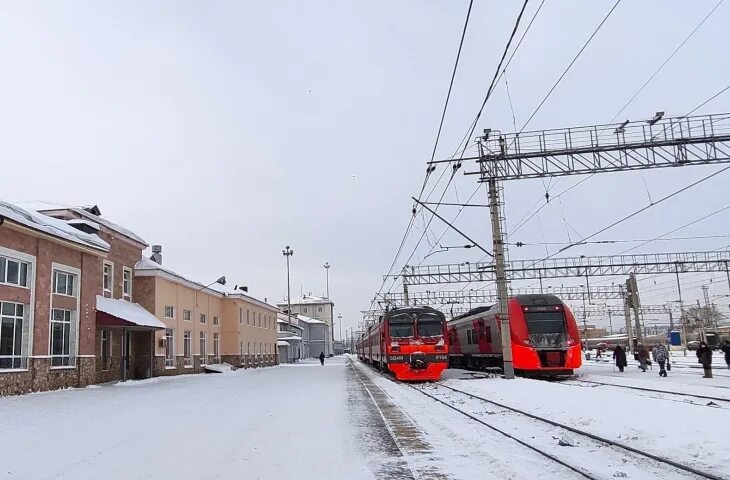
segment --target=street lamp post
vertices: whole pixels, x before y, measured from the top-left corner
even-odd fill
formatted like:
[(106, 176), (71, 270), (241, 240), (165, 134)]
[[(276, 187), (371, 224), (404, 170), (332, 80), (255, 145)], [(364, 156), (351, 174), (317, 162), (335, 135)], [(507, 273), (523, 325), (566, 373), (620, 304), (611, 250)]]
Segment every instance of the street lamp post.
[[(333, 351), (334, 349), (335, 332), (334, 329), (334, 319), (333, 306), (330, 302), (329, 306), (330, 310), (331, 326), (331, 337), (333, 344)], [(327, 261), (323, 266), (326, 271), (326, 296), (328, 302), (330, 297), (329, 290), (329, 269), (331, 266)], [(330, 352), (334, 354), (334, 351)]]
[(343, 339), (342, 334), (342, 323), (341, 318), (342, 320), (342, 314), (338, 312), (339, 331), (340, 335), (340, 341), (342, 342)]
[(287, 314), (289, 330), (291, 333), (291, 314), (290, 291), (290, 263), (289, 259), (294, 253), (292, 249), (287, 245), (284, 250), (281, 251), (286, 258), (287, 274)]

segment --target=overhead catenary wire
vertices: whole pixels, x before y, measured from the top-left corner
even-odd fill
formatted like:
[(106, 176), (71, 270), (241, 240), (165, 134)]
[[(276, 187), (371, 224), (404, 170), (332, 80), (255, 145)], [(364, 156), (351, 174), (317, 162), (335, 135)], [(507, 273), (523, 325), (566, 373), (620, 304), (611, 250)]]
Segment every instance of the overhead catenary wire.
[[(479, 111), (475, 119), (470, 128), (467, 138), (472, 136), (479, 118), (494, 90), (496, 82), (512, 43), (515, 37), (525, 10), (529, 0), (525, 0), (518, 15), (496, 70)], [(442, 194), (434, 208), (434, 212), (437, 210), (457, 172), (467, 147), (467, 142), (462, 150), (460, 158), (454, 160), (456, 163), (451, 170), (451, 174)], [(407, 265), (415, 254), (423, 238), (422, 234), (404, 264)], [(427, 226), (432, 222), (435, 216), (432, 214), (429, 219)], [(443, 169), (442, 177), (444, 173), (447, 169)], [(391, 287), (388, 291), (392, 290), (392, 285)]]
[[(433, 149), (432, 158), (434, 157), (439, 141), (454, 82), (458, 66), (473, 5), (473, 0), (470, 0), (466, 15), (457, 53), (453, 68), (448, 90), (440, 120)], [(401, 253), (409, 234), (415, 220), (416, 212), (413, 211), (410, 219), (400, 243), (395, 256), (388, 270), (387, 276), (391, 273)], [(424, 182), (418, 197), (420, 200), (429, 178), (434, 169), (428, 166)], [(378, 292), (382, 291), (388, 277), (384, 277)]]

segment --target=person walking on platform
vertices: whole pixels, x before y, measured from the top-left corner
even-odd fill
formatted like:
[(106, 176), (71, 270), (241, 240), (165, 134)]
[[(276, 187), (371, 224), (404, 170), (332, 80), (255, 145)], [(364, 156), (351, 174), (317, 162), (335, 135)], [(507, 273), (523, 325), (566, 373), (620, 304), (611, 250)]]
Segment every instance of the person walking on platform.
[(639, 368), (645, 373), (647, 369), (647, 364), (649, 360), (649, 351), (643, 344), (639, 344), (637, 351), (637, 358), (639, 362)]
[(324, 365), (325, 355), (322, 351), (319, 356), (319, 360), (320, 360), (322, 366)]
[(653, 359), (659, 364), (660, 370), (659, 375), (662, 377), (667, 377), (667, 372), (665, 368), (665, 365), (668, 359), (668, 352), (666, 348), (662, 343), (657, 343), (652, 351)]
[(724, 352), (726, 364), (730, 370), (730, 340), (726, 340), (723, 345), (722, 348), (723, 353)]
[(613, 351), (613, 356), (615, 363), (621, 373), (622, 373), (627, 365), (626, 351), (618, 344)]
[(704, 373), (703, 378), (712, 378), (712, 350), (707, 346), (706, 342), (702, 341), (696, 353), (699, 363), (703, 365)]

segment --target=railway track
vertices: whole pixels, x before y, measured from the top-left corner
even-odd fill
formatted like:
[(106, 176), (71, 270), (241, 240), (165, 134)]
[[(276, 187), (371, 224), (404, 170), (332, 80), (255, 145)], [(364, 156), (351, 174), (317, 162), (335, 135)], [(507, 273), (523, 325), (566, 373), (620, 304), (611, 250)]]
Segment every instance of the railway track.
[(643, 387), (600, 382), (591, 380), (572, 379), (559, 382), (562, 384), (580, 386), (577, 384), (587, 384), (612, 387), (621, 388), (645, 392), (665, 394), (674, 395), (680, 397), (688, 397), (717, 402), (724, 402), (730, 406), (730, 398), (687, 393), (676, 392), (674, 391), (654, 389)]
[[(646, 460), (665, 467), (669, 467), (679, 472), (713, 480), (728, 480), (728, 477), (721, 477), (705, 471), (632, 447), (628, 445), (587, 432), (532, 413), (528, 412), (451, 387), (444, 385), (438, 385), (438, 387), (478, 401), (493, 405), (544, 424), (559, 428), (572, 433), (589, 439), (593, 442), (598, 442), (632, 454), (641, 459)], [(478, 416), (463, 410), (446, 400), (430, 393), (423, 388), (409, 384), (405, 384), (409, 387), (482, 425), (500, 433), (510, 438), (524, 446), (564, 466), (586, 478), (594, 479), (601, 478), (588, 471), (583, 467), (573, 465), (538, 447), (523, 441), (509, 433), (487, 422)]]

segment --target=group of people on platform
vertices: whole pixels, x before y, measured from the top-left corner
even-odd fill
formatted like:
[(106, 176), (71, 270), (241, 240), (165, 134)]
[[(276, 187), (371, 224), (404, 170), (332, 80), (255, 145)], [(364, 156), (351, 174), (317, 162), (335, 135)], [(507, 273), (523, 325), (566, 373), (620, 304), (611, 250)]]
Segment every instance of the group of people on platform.
[[(635, 357), (639, 364), (639, 368), (645, 373), (650, 362), (650, 355), (659, 366), (659, 374), (662, 378), (667, 376), (667, 372), (671, 370), (670, 356), (667, 347), (662, 343), (657, 343), (651, 351), (643, 344), (639, 344), (636, 350)], [(704, 341), (699, 344), (696, 354), (699, 363), (702, 365), (704, 373), (703, 378), (712, 378), (712, 361), (713, 351)], [(626, 350), (620, 346), (615, 346), (613, 353), (613, 358), (616, 366), (620, 372), (624, 372), (624, 368), (628, 366)], [(727, 340), (722, 344), (721, 349), (724, 354), (726, 363), (730, 370), (730, 341)]]

